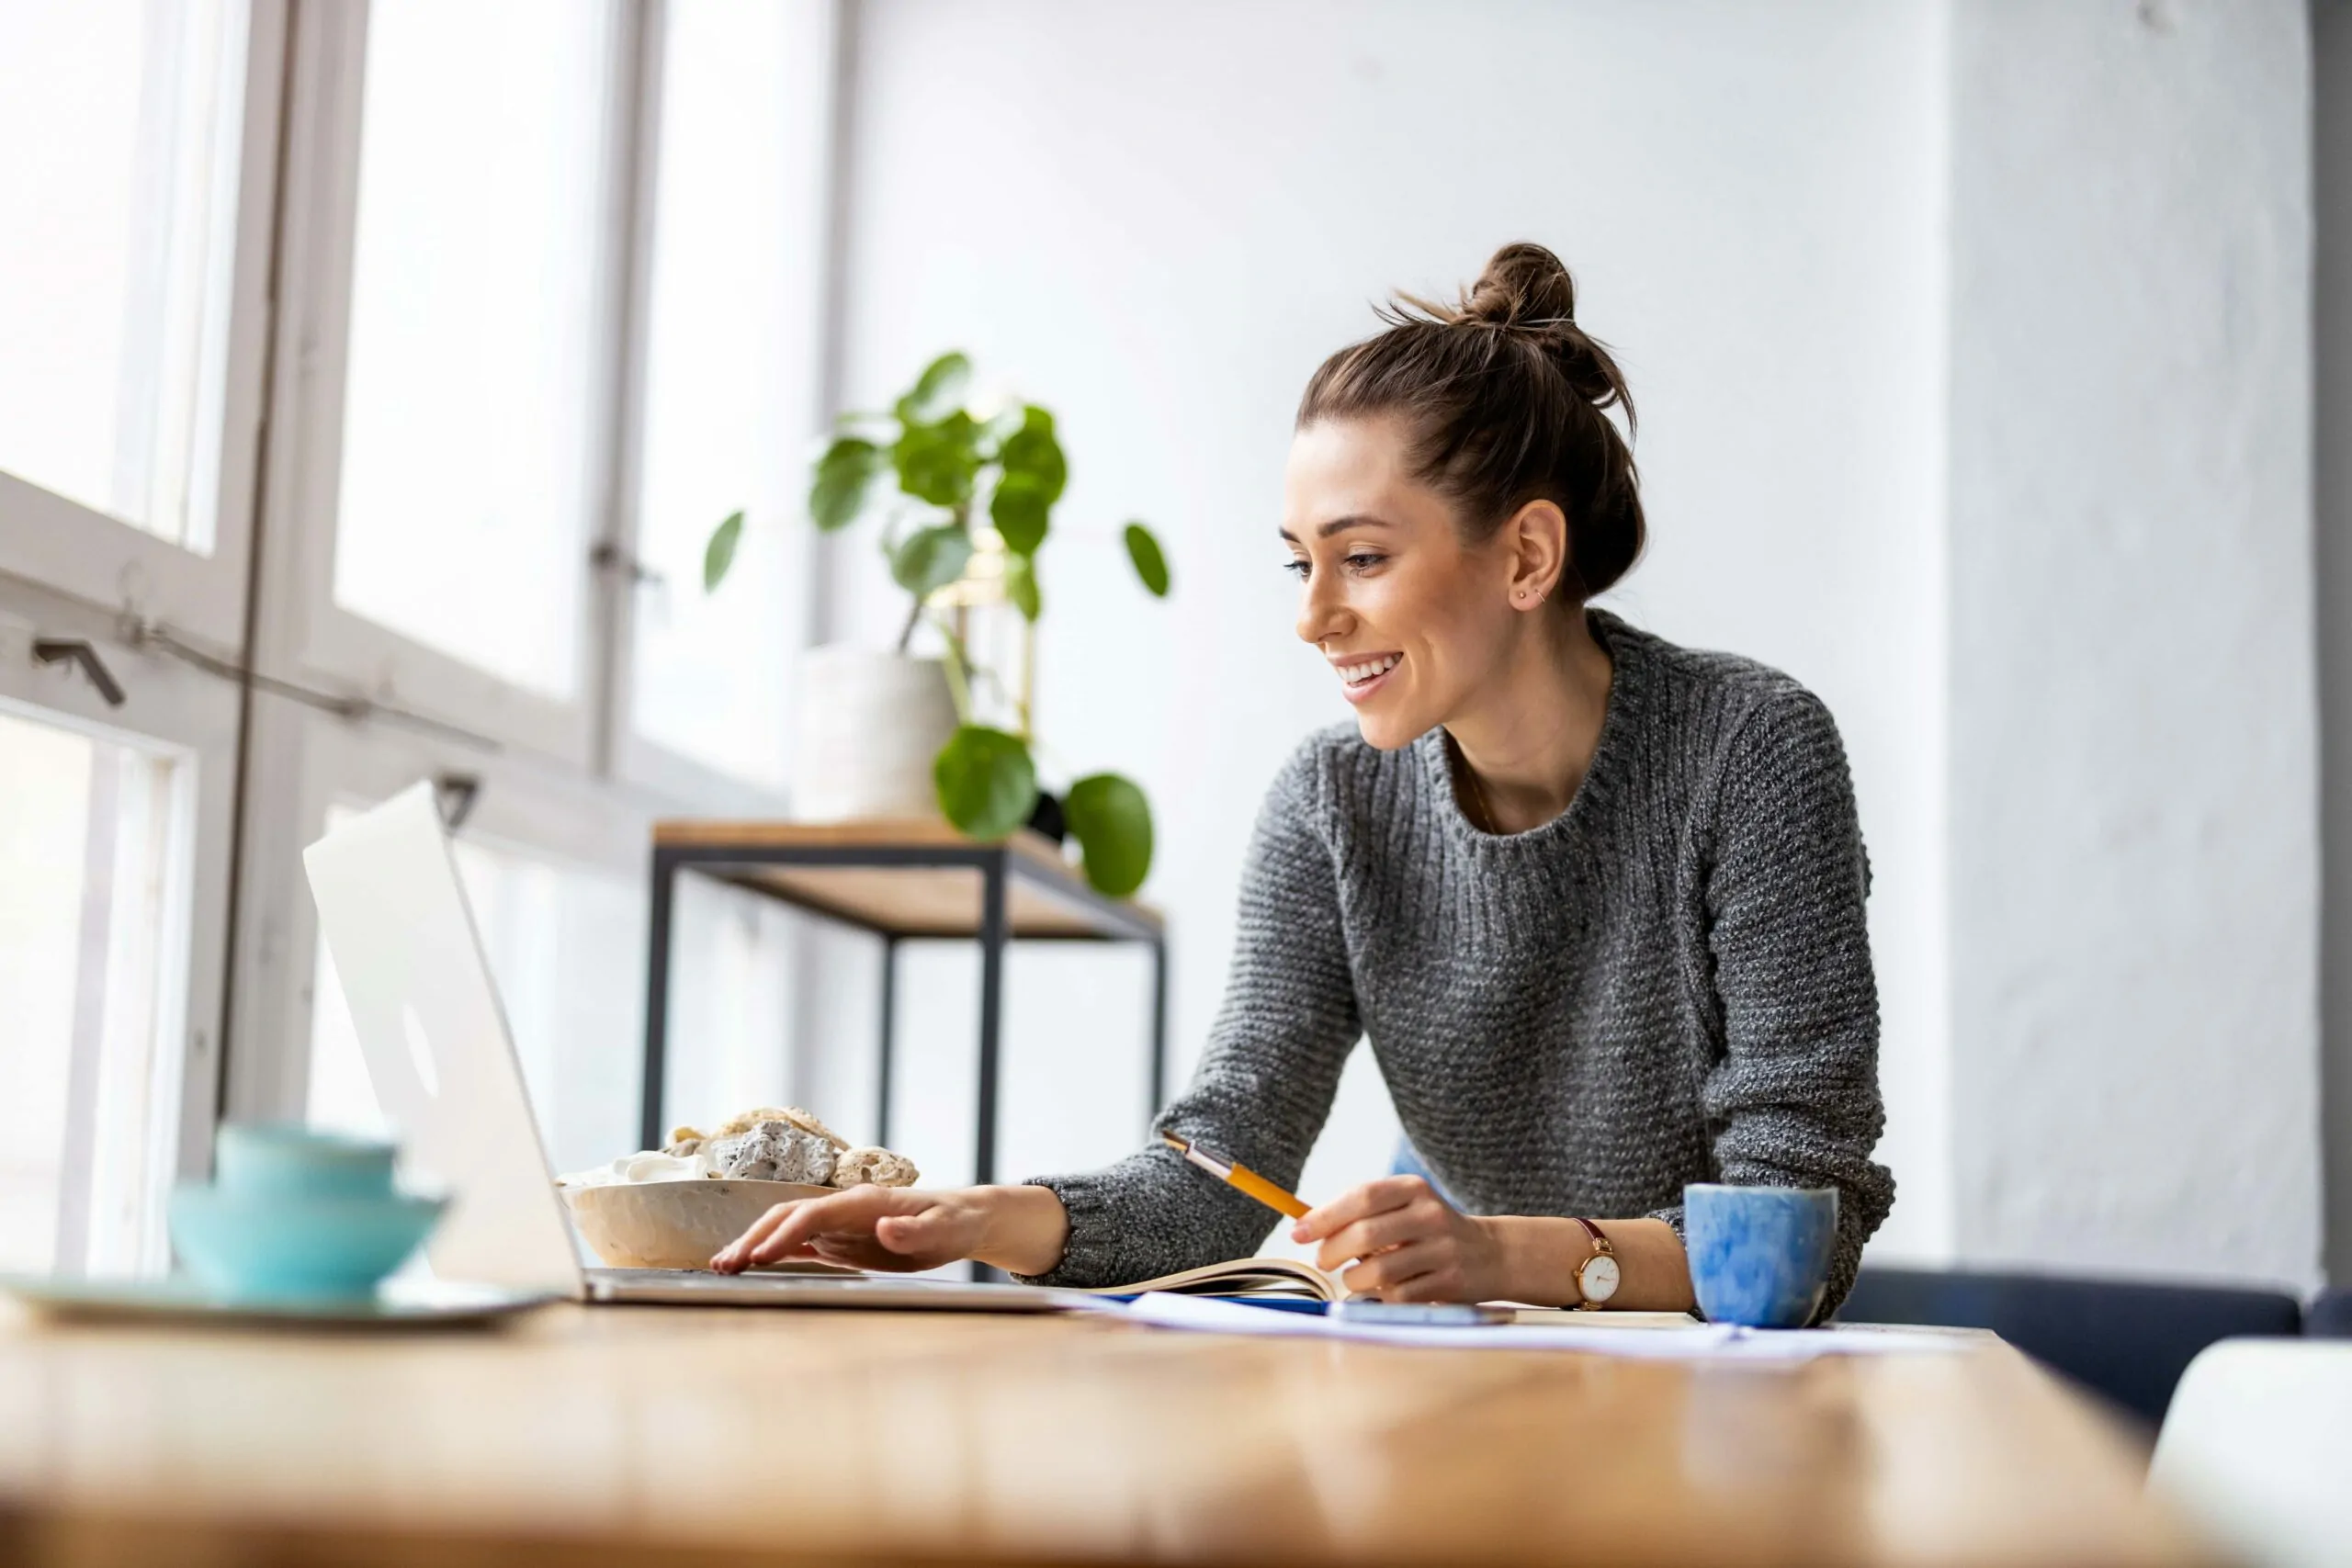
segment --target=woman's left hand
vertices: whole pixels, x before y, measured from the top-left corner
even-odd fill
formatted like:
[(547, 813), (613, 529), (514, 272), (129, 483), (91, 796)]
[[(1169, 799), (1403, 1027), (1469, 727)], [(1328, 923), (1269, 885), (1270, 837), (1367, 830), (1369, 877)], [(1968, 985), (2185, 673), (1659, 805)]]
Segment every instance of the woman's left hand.
[(1387, 1302), (1477, 1302), (1509, 1297), (1503, 1246), (1493, 1227), (1448, 1205), (1421, 1177), (1399, 1176), (1362, 1184), (1303, 1216), (1292, 1229), (1293, 1241), (1320, 1243), (1317, 1266), (1337, 1273), (1352, 1294), (1373, 1294)]

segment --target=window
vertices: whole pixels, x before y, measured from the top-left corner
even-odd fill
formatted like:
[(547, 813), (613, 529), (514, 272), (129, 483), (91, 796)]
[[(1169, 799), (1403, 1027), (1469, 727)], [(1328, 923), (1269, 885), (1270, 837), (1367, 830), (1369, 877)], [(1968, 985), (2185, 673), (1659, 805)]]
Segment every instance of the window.
[[(266, 665), (326, 685), (355, 684), (401, 712), (354, 727), (260, 705), (253, 790), (281, 804), (248, 846), (244, 885), (288, 941), (255, 952), (238, 1019), (245, 1054), (277, 1054), (236, 1103), (370, 1126), (377, 1109), (300, 875), (299, 844), (345, 808), (450, 767), (481, 773), (487, 786), (459, 838), (460, 863), (553, 1158), (561, 1168), (607, 1161), (637, 1136), (649, 826), (653, 816), (775, 808), (785, 770), (785, 697), (803, 631), (805, 446), (820, 424), (818, 324), (834, 52), (829, 7), (688, 0), (658, 6), (558, 0), (485, 8), (458, 0), (409, 0), (304, 16), (291, 91), (298, 140), (283, 228), (293, 236), (280, 363), (318, 342), (318, 390), (299, 389), (283, 412), (296, 473), (275, 495), (261, 633)], [(675, 1006), (697, 1045), (680, 1064), (680, 1105), (786, 1089), (797, 927), (762, 900), (706, 885), (682, 899)], [(738, 507), (760, 517), (726, 594), (704, 598), (699, 560), (710, 527)], [(664, 580), (628, 595), (594, 592), (591, 546), (608, 540)]]
[(247, 8), (242, 0), (88, 0), (54, 4), (0, 3), (0, 469), (201, 554), (214, 546), (246, 51)]
[(599, 498), (600, 301), (609, 235), (607, 135), (615, 27), (610, 8), (582, 0), (401, 0), (368, 12), (333, 592), (338, 605), (518, 685), (560, 699), (581, 695), (594, 513)]
[[(788, 691), (795, 615), (790, 525), (798, 524), (789, 470), (803, 460), (815, 320), (799, 320), (792, 270), (814, 270), (814, 257), (797, 243), (787, 202), (773, 201), (798, 176), (782, 122), (800, 107), (776, 88), (794, 13), (782, 6), (687, 0), (670, 8), (661, 48), (661, 118), (644, 381), (644, 452), (638, 500), (638, 553), (664, 583), (639, 601), (638, 629), (638, 734), (762, 786), (783, 784), (783, 691)], [(752, 514), (733, 574), (714, 598), (703, 595), (703, 547), (716, 524), (737, 509)]]
[[(159, 1201), (175, 1178), (203, 1171), (214, 1116), (368, 1122), (375, 1112), (312, 920), (300, 855), (335, 804), (379, 799), (419, 776), (477, 771), (488, 786), (458, 851), (555, 1159), (566, 1166), (605, 1160), (636, 1135), (648, 829), (656, 816), (775, 809), (786, 776), (786, 703), (807, 605), (806, 448), (821, 425), (819, 357), (835, 51), (833, 7), (741, 0), (399, 0), (298, 6), (289, 0), (0, 0), (0, 1269), (154, 1268), (167, 1256)], [(797, 926), (774, 905), (705, 884), (681, 903), (679, 1100), (717, 1111), (787, 1093)], [(712, 525), (741, 506), (755, 522), (727, 593), (700, 593), (699, 552)], [(124, 691), (29, 656), (31, 637), (90, 640)], [(620, 595), (591, 562), (640, 557), (668, 585)]]
[(138, 1270), (160, 1257), (159, 1197), (173, 1175), (188, 888), (185, 839), (190, 798), (184, 760), (0, 708), (0, 995), (8, 998), (9, 1022), (0, 1040), (0, 1270), (75, 1273)]
[[(822, 419), (817, 408), (821, 231), (809, 218), (823, 209), (828, 52), (821, 8), (770, 5), (762, 0), (678, 0), (664, 10), (647, 322), (637, 552), (662, 580), (639, 596), (634, 649), (634, 723), (637, 735), (728, 775), (774, 789), (784, 785), (792, 652), (802, 643), (808, 557), (805, 502), (810, 449)], [(714, 525), (741, 508), (750, 519), (732, 573), (717, 595), (701, 588), (703, 548)]]

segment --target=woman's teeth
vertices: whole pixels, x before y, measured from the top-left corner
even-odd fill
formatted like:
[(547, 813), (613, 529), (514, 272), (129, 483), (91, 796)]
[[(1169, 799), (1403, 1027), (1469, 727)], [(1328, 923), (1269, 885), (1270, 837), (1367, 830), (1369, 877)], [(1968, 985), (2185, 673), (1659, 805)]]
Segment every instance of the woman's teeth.
[(1338, 666), (1338, 672), (1344, 682), (1351, 685), (1363, 683), (1385, 673), (1401, 661), (1401, 654), (1389, 654), (1363, 663)]

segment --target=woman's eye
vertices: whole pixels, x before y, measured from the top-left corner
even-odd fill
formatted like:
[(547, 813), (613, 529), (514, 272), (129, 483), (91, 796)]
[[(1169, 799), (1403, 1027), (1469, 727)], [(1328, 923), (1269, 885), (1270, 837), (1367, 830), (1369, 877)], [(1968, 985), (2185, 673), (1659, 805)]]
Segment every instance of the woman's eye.
[(1283, 563), (1283, 570), (1303, 582), (1308, 578), (1311, 564), (1304, 558), (1294, 558)]
[(1360, 573), (1375, 568), (1385, 560), (1385, 557), (1377, 553), (1361, 552), (1347, 556), (1345, 563), (1350, 570)]

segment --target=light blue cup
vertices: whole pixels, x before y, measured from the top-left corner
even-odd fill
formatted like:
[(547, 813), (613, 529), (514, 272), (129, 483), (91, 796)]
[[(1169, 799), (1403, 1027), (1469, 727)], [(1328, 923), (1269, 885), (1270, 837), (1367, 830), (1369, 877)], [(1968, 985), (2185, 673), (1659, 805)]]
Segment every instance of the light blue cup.
[(210, 1292), (236, 1300), (328, 1301), (367, 1297), (423, 1243), (446, 1205), (446, 1200), (401, 1194), (393, 1186), (394, 1146), (282, 1123), (223, 1125), (217, 1137), (215, 1184), (181, 1184), (168, 1207), (171, 1239), (188, 1271)]
[(1838, 1196), (1836, 1190), (1695, 1184), (1684, 1188), (1686, 1248), (1694, 1289), (1701, 1308), (1710, 1321), (1755, 1327), (1796, 1328), (1810, 1323), (1820, 1303), (1836, 1235)]

